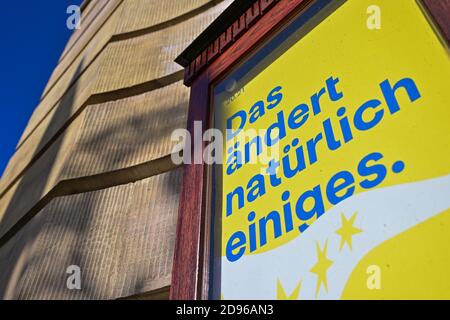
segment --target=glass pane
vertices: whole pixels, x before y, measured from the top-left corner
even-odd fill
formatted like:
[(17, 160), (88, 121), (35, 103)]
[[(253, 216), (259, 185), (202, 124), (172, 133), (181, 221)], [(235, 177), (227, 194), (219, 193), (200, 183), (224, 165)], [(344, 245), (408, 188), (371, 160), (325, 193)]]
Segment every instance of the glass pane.
[[(383, 1), (349, 0), (345, 1), (314, 1), (309, 8), (214, 87), (214, 124), (224, 135), (223, 166), (217, 165), (214, 172), (215, 245), (216, 249), (214, 297), (228, 299), (277, 299), (396, 298), (423, 298), (427, 294), (440, 298), (447, 297), (450, 292), (434, 274), (437, 269), (450, 268), (448, 230), (441, 230), (442, 223), (450, 226), (450, 167), (448, 122), (450, 118), (448, 81), (450, 74), (448, 50), (440, 41), (417, 2), (408, 0)], [(423, 244), (424, 238), (433, 249), (419, 249), (425, 260), (417, 261), (416, 249)], [(439, 265), (426, 265), (425, 259), (439, 259)], [(377, 274), (382, 274), (383, 286), (378, 283)]]

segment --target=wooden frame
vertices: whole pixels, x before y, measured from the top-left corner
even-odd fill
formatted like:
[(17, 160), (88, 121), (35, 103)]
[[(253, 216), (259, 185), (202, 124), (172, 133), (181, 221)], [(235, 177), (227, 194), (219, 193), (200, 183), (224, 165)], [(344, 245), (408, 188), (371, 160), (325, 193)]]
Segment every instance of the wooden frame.
[(432, 0), (420, 0), (423, 4), (428, 13), (432, 19), (436, 27), (442, 36), (447, 45), (450, 46), (450, 0), (438, 0), (440, 1)]
[[(210, 126), (210, 89), (212, 84), (222, 77), (261, 43), (278, 32), (283, 25), (292, 17), (302, 12), (313, 0), (255, 0), (250, 6), (236, 21), (231, 21), (227, 30), (209, 44), (194, 60), (190, 61), (185, 71), (185, 83), (191, 87), (187, 129), (193, 138), (202, 139), (194, 136), (194, 120), (203, 122), (202, 135)], [(187, 300), (208, 299), (209, 290), (210, 235), (209, 198), (209, 185), (206, 164), (185, 164), (181, 191), (175, 250), (170, 299)], [(444, 40), (449, 44), (450, 30), (449, 18), (450, 12), (450, 0), (437, 1), (433, 0), (420, 0), (442, 35)], [(194, 141), (192, 141), (192, 158), (202, 157), (205, 144), (199, 151), (193, 148)]]

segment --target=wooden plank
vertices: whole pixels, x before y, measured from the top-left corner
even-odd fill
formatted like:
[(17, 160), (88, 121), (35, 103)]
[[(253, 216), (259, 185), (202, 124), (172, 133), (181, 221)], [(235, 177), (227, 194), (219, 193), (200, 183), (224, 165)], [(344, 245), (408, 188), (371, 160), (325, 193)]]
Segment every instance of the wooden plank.
[(91, 2), (85, 9), (81, 11), (81, 22), (80, 29), (75, 29), (70, 37), (58, 62), (60, 62), (65, 59), (67, 55), (72, 49), (79, 41), (81, 38), (86, 44), (91, 39), (92, 35), (94, 35), (105, 21), (105, 11), (109, 11), (109, 6), (113, 5), (114, 6), (123, 0), (115, 0), (111, 1), (105, 0), (101, 0), (99, 1)]
[[(167, 288), (170, 283), (176, 225), (181, 173), (180, 169), (131, 184), (83, 194), (58, 198), (48, 205), (8, 243), (0, 249), (0, 298), (19, 299), (115, 299), (154, 292)], [(66, 284), (68, 275), (66, 271), (69, 265), (78, 265), (81, 269), (81, 290), (68, 290)]]
[(34, 130), (29, 133), (29, 136), (21, 147), (12, 156), (0, 182), (0, 197), (9, 186), (23, 174), (25, 169), (29, 168), (35, 162), (51, 147), (68, 128), (64, 127), (70, 123), (75, 122), (80, 115), (82, 110), (83, 104), (89, 97), (92, 91), (90, 85), (86, 84), (84, 88), (78, 90), (74, 88), (65, 95), (63, 100), (44, 117), (42, 121)]
[(450, 0), (422, 0), (425, 6), (429, 13), (432, 17), (438, 29), (442, 34), (444, 39), (445, 39), (448, 46), (450, 46)]
[(55, 86), (60, 85), (59, 82), (63, 82), (66, 88), (78, 78), (74, 76), (74, 71), (83, 59), (83, 69), (77, 71), (79, 76), (87, 66), (88, 67), (98, 54), (102, 51), (109, 41), (114, 33), (116, 25), (120, 19), (122, 0), (114, 0), (103, 3), (99, 2), (96, 6), (100, 11), (93, 22), (82, 20), (82, 25), (81, 29), (77, 30), (82, 32), (79, 39), (72, 43), (72, 36), (67, 46), (66, 50), (55, 69), (54, 69), (50, 78), (42, 95), (41, 100), (43, 100)]
[(90, 97), (93, 93), (92, 89), (95, 84), (97, 76), (98, 64), (98, 60), (94, 60), (89, 66), (86, 66), (83, 59), (79, 59), (69, 73), (69, 69), (63, 77), (38, 105), (34, 111), (20, 139), (17, 149), (20, 149), (33, 132), (44, 122), (49, 115), (53, 112), (55, 108), (59, 108), (63, 105), (67, 105), (70, 112), (75, 112), (77, 107), (78, 107)]
[(127, 33), (147, 28), (164, 22), (185, 14), (202, 6), (210, 2), (215, 3), (219, 1), (211, 0), (168, 0), (164, 1), (156, 0), (127, 0), (122, 11), (122, 18), (117, 25), (116, 34), (120, 34)]
[[(131, 98), (89, 106), (76, 120), (31, 167), (27, 168), (25, 174), (1, 197), (0, 206), (0, 217), (2, 221), (0, 232), (0, 236), (4, 234), (25, 215), (54, 191), (57, 186), (65, 181), (71, 180), (70, 184), (82, 184), (77, 179), (109, 172), (116, 172), (118, 179), (121, 173), (116, 171), (124, 169), (136, 170), (135, 166), (162, 158), (170, 154), (173, 148), (178, 143), (171, 140), (173, 129), (185, 128), (189, 90), (181, 82)], [(65, 190), (72, 190), (71, 185), (66, 185)]]
[(60, 176), (63, 180), (92, 175), (112, 171), (137, 165), (169, 155), (176, 143), (171, 140), (171, 135), (174, 130), (186, 127), (189, 94), (189, 90), (180, 81), (163, 88), (128, 98), (89, 106), (85, 112), (84, 121), (70, 157), (66, 162)]
[[(222, 12), (230, 1), (228, 0), (195, 17), (184, 22), (153, 33), (136, 38), (111, 43), (75, 82), (69, 88), (65, 88), (69, 81), (59, 84), (51, 91), (35, 110), (23, 135), (19, 145), (23, 144), (28, 137), (59, 102), (59, 98), (67, 100), (65, 95), (80, 92), (86, 92), (85, 86), (93, 87), (90, 95), (99, 94), (117, 90), (124, 89), (173, 74), (181, 69), (173, 60), (184, 48), (197, 35), (218, 15)], [(73, 72), (76, 78), (78, 73), (85, 69), (84, 60), (81, 60)], [(76, 112), (80, 105), (74, 105), (71, 109)]]
[(94, 90), (95, 94), (128, 87), (136, 85), (152, 79), (159, 78), (180, 71), (181, 67), (174, 62), (177, 55), (205, 28), (222, 12), (231, 1), (227, 0), (211, 8), (211, 9), (183, 22), (152, 33), (143, 35), (139, 37), (111, 43), (102, 55), (98, 76)]
[[(201, 148), (194, 149), (194, 139), (191, 139), (191, 164), (185, 164), (183, 167), (183, 177), (178, 218), (171, 289), (170, 298), (177, 300), (193, 300), (201, 298), (203, 287), (203, 253), (204, 247), (202, 243), (202, 234), (205, 230), (204, 223), (204, 207), (206, 204), (203, 191), (205, 180), (205, 166), (201, 160), (199, 164), (194, 163), (194, 159), (202, 159), (203, 155), (204, 143), (202, 140), (203, 132), (207, 129), (203, 126), (201, 136), (196, 138), (201, 140), (200, 144)], [(205, 125), (208, 123), (209, 83), (209, 79), (204, 75), (193, 84), (189, 107), (188, 120), (188, 130), (191, 136), (194, 137), (194, 125), (194, 121), (199, 121)]]

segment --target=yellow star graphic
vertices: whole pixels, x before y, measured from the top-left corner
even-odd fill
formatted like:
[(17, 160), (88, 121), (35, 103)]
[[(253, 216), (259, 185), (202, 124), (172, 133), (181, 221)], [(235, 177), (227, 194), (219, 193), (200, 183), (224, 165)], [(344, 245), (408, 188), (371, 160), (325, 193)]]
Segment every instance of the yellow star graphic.
[(310, 271), (318, 276), (316, 288), (316, 298), (317, 298), (320, 288), (323, 282), (326, 292), (328, 292), (327, 275), (327, 271), (331, 266), (334, 262), (327, 258), (327, 252), (328, 240), (327, 240), (324, 247), (323, 251), (322, 251), (318, 242), (316, 240), (316, 248), (318, 256), (318, 261)]
[(298, 300), (299, 293), (301, 288), (302, 281), (299, 282), (297, 286), (291, 294), (292, 295), (287, 296), (286, 292), (285, 292), (279, 279), (277, 281), (277, 300)]
[(341, 236), (340, 248), (340, 252), (341, 251), (345, 244), (346, 243), (347, 243), (351, 251), (352, 249), (352, 237), (357, 234), (362, 232), (362, 230), (357, 228), (353, 225), (356, 217), (357, 216), (357, 212), (356, 211), (348, 221), (347, 219), (343, 213), (341, 215), (342, 224), (341, 228), (336, 231), (337, 234)]

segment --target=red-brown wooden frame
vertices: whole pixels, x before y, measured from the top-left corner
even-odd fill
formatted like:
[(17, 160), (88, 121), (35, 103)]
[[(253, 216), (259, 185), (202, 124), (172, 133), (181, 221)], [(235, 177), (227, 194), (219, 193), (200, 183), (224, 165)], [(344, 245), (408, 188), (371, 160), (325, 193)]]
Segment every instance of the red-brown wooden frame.
[[(208, 299), (209, 285), (209, 254), (210, 238), (209, 219), (207, 215), (209, 202), (205, 190), (208, 185), (207, 168), (206, 164), (185, 164), (180, 198), (180, 203), (176, 239), (170, 299), (181, 300), (187, 300)], [(310, 4), (314, 0), (278, 0), (272, 9), (265, 14), (238, 39), (222, 52), (208, 65), (203, 65), (197, 77), (193, 78), (192, 70), (186, 69), (186, 83), (191, 85), (191, 94), (189, 106), (187, 128), (193, 138), (201, 139), (201, 137), (194, 137), (194, 121), (201, 121), (203, 125), (203, 132), (209, 128), (210, 110), (210, 88), (212, 84), (225, 74), (262, 42), (277, 32), (283, 24)], [(424, 7), (433, 20), (446, 42), (450, 44), (450, 0), (421, 0)], [(194, 139), (192, 139), (192, 158), (201, 157), (205, 146), (203, 142), (201, 150), (193, 150)], [(202, 60), (203, 52), (196, 61)], [(216, 41), (220, 41), (219, 37)]]

